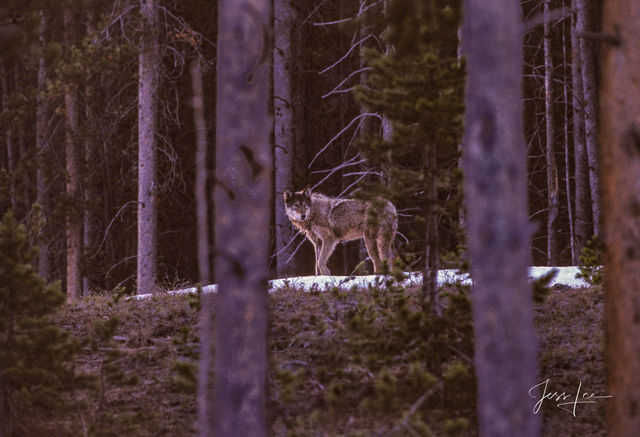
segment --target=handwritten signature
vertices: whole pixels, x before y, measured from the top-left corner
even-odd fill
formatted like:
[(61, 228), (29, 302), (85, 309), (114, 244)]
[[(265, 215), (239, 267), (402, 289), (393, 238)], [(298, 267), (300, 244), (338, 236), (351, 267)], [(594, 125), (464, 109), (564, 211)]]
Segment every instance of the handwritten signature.
[(542, 387), (542, 395), (537, 401), (533, 409), (533, 413), (537, 414), (540, 410), (544, 401), (547, 400), (556, 402), (557, 407), (570, 413), (575, 417), (576, 417), (577, 404), (594, 404), (599, 399), (611, 398), (614, 395), (598, 395), (586, 391), (581, 393), (582, 386), (582, 382), (579, 383), (577, 391), (574, 393), (561, 392), (561, 393), (548, 391), (548, 386), (551, 379), (548, 379), (530, 388), (529, 393), (530, 397), (534, 398), (538, 397), (533, 393), (538, 388)]

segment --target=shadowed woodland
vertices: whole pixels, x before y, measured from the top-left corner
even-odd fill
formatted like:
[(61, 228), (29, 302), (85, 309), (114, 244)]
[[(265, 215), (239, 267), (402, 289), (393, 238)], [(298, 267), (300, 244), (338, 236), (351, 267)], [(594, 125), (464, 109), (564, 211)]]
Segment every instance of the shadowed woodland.
[[(181, 419), (152, 432), (208, 435), (514, 435), (555, 435), (552, 429), (564, 429), (549, 408), (533, 415), (529, 388), (548, 377), (564, 374), (568, 391), (585, 377), (614, 398), (599, 410), (586, 432), (631, 435), (640, 428), (640, 383), (628, 383), (639, 364), (637, 349), (640, 304), (637, 299), (639, 213), (638, 113), (640, 69), (639, 7), (623, 1), (567, 0), (220, 0), (67, 0), (59, 2), (5, 0), (0, 7), (0, 358), (0, 436), (74, 434), (68, 424), (82, 421), (82, 435), (145, 434), (144, 427), (116, 428), (122, 412), (112, 410), (106, 386), (131, 387), (152, 382), (136, 377), (141, 351), (149, 351), (149, 362), (162, 363), (172, 402), (193, 404)], [(368, 290), (314, 292), (300, 315), (291, 309), (306, 295), (290, 288), (268, 298), (265, 280), (315, 274), (314, 248), (286, 217), (283, 193), (308, 187), (334, 198), (387, 199), (397, 207), (398, 228), (387, 278)], [(541, 314), (544, 298), (591, 307), (597, 340), (579, 340), (589, 351), (586, 371), (565, 373), (560, 354), (578, 355), (566, 335), (552, 348), (555, 316)], [(217, 283), (219, 294), (166, 302), (177, 322), (154, 320), (158, 332), (133, 335), (126, 296)], [(540, 283), (527, 283), (528, 265), (581, 265), (595, 288), (562, 296)], [(360, 275), (374, 272), (362, 240), (340, 244), (327, 263), (333, 275)], [(470, 271), (474, 287), (438, 288), (435, 273), (444, 267)], [(59, 401), (69, 411), (82, 411), (76, 418), (60, 420), (38, 409)], [(405, 291), (398, 283), (405, 271), (423, 272), (422, 286)], [(340, 338), (362, 345), (362, 353), (346, 348), (317, 359)], [(326, 410), (333, 415), (327, 426), (315, 416)], [(363, 332), (369, 330), (388, 340), (383, 346)], [(156, 419), (132, 414), (131, 423)], [(163, 328), (172, 344), (159, 344)], [(503, 396), (492, 396), (496, 386), (505, 387)], [(35, 425), (24, 419), (37, 410)]]

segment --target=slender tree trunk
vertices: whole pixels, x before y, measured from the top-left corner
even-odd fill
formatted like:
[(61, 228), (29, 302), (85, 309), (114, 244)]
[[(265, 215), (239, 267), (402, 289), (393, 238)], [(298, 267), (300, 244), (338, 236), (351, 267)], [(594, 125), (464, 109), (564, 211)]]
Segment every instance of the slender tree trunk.
[[(7, 156), (7, 170), (10, 176), (10, 197), (11, 205), (15, 212), (17, 201), (16, 202), (15, 183), (15, 175), (14, 173), (17, 160), (16, 147), (13, 138), (13, 130), (10, 126), (6, 126), (5, 133)], [(2, 92), (2, 107), (3, 111), (9, 111), (9, 100), (10, 88), (8, 84), (9, 74), (8, 70), (2, 65), (0, 65), (0, 77)]]
[[(600, 236), (600, 209), (598, 156), (597, 119), (597, 97), (595, 67), (595, 56), (593, 42), (579, 35), (579, 42), (581, 61), (581, 67), (584, 103), (585, 137), (591, 200), (593, 224), (593, 232), (595, 236)], [(585, 0), (577, 0), (577, 26), (580, 34), (589, 30), (589, 12)]]
[[(360, 121), (360, 126), (359, 135), (361, 140), (366, 141), (366, 137), (373, 135), (374, 131), (374, 121), (372, 117), (363, 117)], [(358, 41), (373, 33), (372, 27), (365, 18), (359, 21), (359, 29)], [(368, 67), (365, 49), (370, 46), (366, 41), (358, 47), (359, 53), (359, 68), (363, 69)], [(358, 260), (367, 260), (368, 254), (364, 239), (359, 240), (358, 255)], [(369, 71), (362, 71), (359, 75), (359, 82), (362, 87), (368, 87)], [(358, 0), (360, 11), (366, 6), (367, 0)], [(359, 166), (361, 171), (366, 171), (366, 163)], [(360, 107), (361, 114), (369, 111), (364, 107)]]
[(208, 176), (207, 167), (207, 132), (204, 111), (204, 91), (202, 81), (201, 61), (199, 57), (192, 61), (190, 72), (192, 85), (193, 97), (194, 120), (196, 139), (196, 163), (195, 161), (196, 173), (195, 194), (198, 243), (198, 257), (199, 277), (200, 283), (204, 285), (209, 283), (210, 279), (209, 244), (208, 208), (207, 185)]
[(438, 216), (437, 193), (437, 150), (435, 145), (431, 144), (425, 147), (424, 180), (424, 188), (426, 200), (425, 223), (425, 239), (426, 243), (425, 256), (425, 267), (423, 273), (423, 296), (427, 299), (429, 307), (428, 309), (431, 314), (440, 314), (440, 308), (438, 300), (438, 293), (437, 276), (439, 264), (438, 249), (439, 251), (437, 225)]
[(578, 34), (583, 31), (578, 27), (577, 15), (576, 11), (578, 0), (572, 0), (572, 27), (571, 31), (572, 85), (573, 136), (574, 152), (575, 207), (575, 245), (576, 257), (579, 258), (582, 249), (591, 235), (589, 228), (591, 213), (588, 170), (584, 126), (584, 97), (582, 81), (582, 61)]
[[(47, 70), (44, 51), (48, 20), (44, 12), (41, 12), (38, 34), (39, 42), (42, 50), (38, 60), (37, 85), (36, 106), (36, 147), (37, 159), (36, 182), (37, 189), (36, 202), (41, 206), (43, 216), (48, 220), (50, 216), (49, 185), (49, 180), (46, 169), (47, 163), (48, 136), (47, 119), (49, 110), (47, 97), (45, 96), (46, 90)], [(48, 281), (51, 275), (51, 266), (49, 256), (49, 250), (50, 238), (48, 230), (49, 226), (45, 223), (39, 246), (38, 272), (41, 277)]]
[(532, 292), (527, 279), (527, 270), (530, 260), (530, 229), (528, 225), (526, 155), (522, 122), (522, 27), (520, 3), (509, 0), (466, 0), (464, 32), (468, 71), (466, 88), (465, 147), (464, 153), (468, 243), (474, 285), (471, 293), (476, 341), (475, 361), (478, 384), (479, 434), (486, 436), (539, 436), (540, 418), (532, 413), (534, 403), (526, 393), (535, 385), (537, 344), (533, 324)]
[[(69, 80), (65, 87), (64, 95), (66, 115), (66, 194), (72, 205), (67, 209), (66, 224), (66, 269), (67, 303), (77, 302), (82, 296), (82, 285), (80, 267), (80, 258), (82, 247), (82, 227), (81, 214), (78, 209), (78, 205), (81, 198), (79, 165), (78, 136), (77, 86)], [(65, 8), (64, 15), (65, 37), (67, 48), (73, 44), (73, 28), (75, 24), (75, 18), (71, 10)]]
[[(84, 256), (88, 255), (89, 251), (94, 248), (97, 233), (96, 224), (96, 208), (95, 201), (100, 197), (96, 188), (95, 175), (98, 162), (96, 138), (93, 134), (94, 129), (97, 127), (93, 118), (90, 104), (93, 100), (94, 93), (93, 88), (94, 78), (91, 72), (91, 67), (88, 66), (86, 72), (86, 82), (84, 90), (85, 98), (84, 108), (86, 131), (84, 147), (83, 172), (82, 176), (83, 184), (83, 226), (83, 252)], [(85, 271), (83, 273), (83, 283), (82, 288), (85, 295), (94, 287), (94, 283), (91, 272), (86, 270), (87, 266), (85, 257)], [(86, 34), (92, 38), (95, 30), (94, 24), (95, 16), (94, 10), (90, 9), (87, 12)]]
[[(199, 280), (202, 285), (208, 284), (211, 279), (210, 267), (209, 234), (209, 223), (207, 187), (208, 174), (207, 167), (207, 136), (206, 121), (204, 111), (204, 91), (202, 80), (201, 59), (198, 57), (192, 61), (191, 70), (191, 76), (193, 96), (194, 119), (196, 138), (196, 178), (195, 187), (197, 230), (198, 240), (197, 244), (199, 275)], [(201, 344), (205, 346), (201, 354), (201, 363), (199, 370), (198, 415), (199, 419), (198, 428), (202, 435), (210, 435), (211, 430), (207, 427), (209, 422), (208, 413), (208, 405), (213, 402), (213, 346), (212, 342), (213, 324), (212, 295), (201, 295), (202, 304), (200, 318), (200, 328), (202, 335)], [(208, 430), (208, 434), (204, 434), (204, 430)]]
[(555, 154), (555, 135), (553, 109), (554, 96), (553, 93), (553, 62), (551, 50), (551, 37), (549, 12), (550, 0), (544, 0), (544, 35), (545, 107), (546, 131), (546, 155), (547, 187), (547, 264), (552, 266), (558, 264), (557, 255), (558, 249), (556, 220), (559, 214), (559, 185), (557, 164)]
[(157, 125), (157, 97), (160, 65), (157, 36), (157, 7), (156, 0), (141, 0), (141, 12), (144, 25), (140, 43), (139, 62), (138, 115), (138, 230), (137, 255), (137, 293), (153, 292), (155, 288), (157, 257), (157, 187), (156, 178), (157, 156), (157, 141), (155, 133)]
[[(215, 314), (215, 368), (214, 401), (201, 411), (200, 435), (235, 436), (266, 436), (266, 375), (267, 293), (270, 208), (272, 165), (271, 133), (274, 119), (270, 113), (270, 83), (272, 44), (270, 38), (272, 27), (271, 1), (265, 0), (223, 0), (219, 7), (219, 28), (217, 65), (216, 196), (216, 277), (219, 286)], [(202, 332), (203, 348), (211, 347), (211, 332)]]
[(640, 429), (640, 321), (640, 247), (640, 186), (637, 181), (640, 174), (640, 58), (640, 35), (637, 30), (640, 19), (640, 3), (618, 0), (605, 1), (603, 16), (603, 35), (616, 35), (618, 44), (605, 43), (602, 47), (601, 69), (602, 75), (600, 102), (602, 161), (605, 251), (605, 277), (606, 359), (608, 378), (608, 394), (614, 396), (609, 400), (608, 421), (608, 435), (618, 437), (637, 436)]
[(572, 194), (570, 178), (569, 161), (569, 126), (570, 122), (569, 115), (568, 87), (567, 58), (566, 27), (567, 20), (563, 20), (562, 29), (563, 72), (563, 119), (564, 125), (563, 129), (565, 168), (565, 184), (567, 196), (567, 207), (569, 223), (571, 264), (577, 265), (577, 259), (575, 241), (574, 218), (572, 202)]
[(292, 179), (294, 148), (294, 117), (292, 76), (293, 48), (292, 37), (295, 18), (291, 0), (274, 0), (274, 40), (273, 63), (274, 111), (274, 144), (275, 206), (276, 268), (278, 278), (293, 273), (291, 269), (287, 264), (293, 253), (295, 245), (289, 244), (296, 234), (285, 212), (283, 194), (286, 188), (291, 187)]

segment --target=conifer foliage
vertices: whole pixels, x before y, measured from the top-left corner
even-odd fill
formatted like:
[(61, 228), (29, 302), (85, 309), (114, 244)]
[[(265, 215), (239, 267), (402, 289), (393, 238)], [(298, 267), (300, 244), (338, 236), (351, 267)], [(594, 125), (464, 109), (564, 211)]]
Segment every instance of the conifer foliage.
[(393, 135), (389, 138), (375, 134), (360, 142), (360, 149), (370, 166), (379, 167), (386, 177), (373, 190), (393, 200), (400, 210), (413, 211), (409, 227), (400, 227), (410, 242), (405, 251), (405, 260), (410, 262), (424, 253), (425, 242), (428, 248), (425, 254), (427, 269), (438, 269), (438, 253), (456, 252), (461, 243), (458, 215), (461, 203), (460, 188), (461, 174), (457, 169), (458, 154), (462, 128), (464, 77), (464, 65), (457, 57), (457, 33), (461, 18), (461, 1), (446, 2), (434, 0), (394, 0), (389, 3), (387, 11), (386, 54), (373, 49), (367, 53), (371, 69), (367, 86), (358, 88), (357, 97), (363, 105), (391, 120)]
[(5, 435), (29, 435), (28, 421), (16, 419), (37, 407), (59, 405), (60, 392), (73, 385), (74, 373), (71, 363), (75, 348), (74, 342), (67, 333), (53, 324), (49, 317), (66, 299), (59, 282), (48, 284), (39, 276), (33, 266), (38, 251), (29, 245), (25, 226), (18, 224), (12, 213), (7, 212), (0, 223), (0, 383), (1, 417), (4, 423), (0, 423)]

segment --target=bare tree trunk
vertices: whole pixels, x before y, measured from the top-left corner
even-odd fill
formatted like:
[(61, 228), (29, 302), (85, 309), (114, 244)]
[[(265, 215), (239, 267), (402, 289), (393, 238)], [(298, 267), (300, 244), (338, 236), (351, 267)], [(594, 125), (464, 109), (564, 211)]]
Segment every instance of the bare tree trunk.
[[(66, 223), (66, 269), (67, 303), (77, 302), (82, 296), (82, 285), (80, 269), (80, 256), (82, 248), (82, 229), (81, 214), (77, 208), (81, 198), (80, 187), (78, 136), (77, 86), (69, 81), (65, 86), (64, 98), (65, 102), (66, 120), (66, 194), (71, 202), (71, 207), (67, 210)], [(73, 28), (75, 24), (75, 19), (70, 9), (65, 9), (64, 14), (65, 37), (67, 48), (73, 44)]]
[(578, 25), (576, 12), (578, 0), (572, 0), (571, 4), (573, 12), (572, 17), (571, 42), (572, 72), (572, 100), (573, 122), (574, 166), (575, 190), (575, 246), (576, 256), (579, 260), (580, 253), (590, 236), (589, 227), (591, 212), (588, 169), (584, 127), (584, 97), (582, 81), (582, 60), (578, 35), (581, 31)]
[(137, 256), (137, 293), (153, 292), (155, 288), (157, 257), (157, 189), (156, 178), (157, 156), (157, 140), (155, 135), (157, 124), (157, 97), (160, 67), (157, 36), (157, 7), (156, 0), (140, 0), (143, 23), (143, 33), (141, 37), (139, 57), (138, 118), (138, 229)]
[(291, 0), (274, 0), (273, 4), (274, 10), (273, 90), (274, 94), (274, 140), (275, 209), (276, 265), (277, 276), (282, 277), (292, 273), (292, 269), (286, 265), (293, 253), (295, 245), (289, 244), (296, 233), (285, 213), (283, 194), (287, 187), (291, 187), (292, 179), (294, 148), (294, 115), (292, 77), (293, 48), (292, 35), (295, 18)]
[[(49, 147), (48, 142), (48, 136), (47, 119), (49, 110), (47, 98), (45, 95), (47, 74), (45, 56), (45, 37), (47, 30), (47, 16), (41, 11), (38, 33), (39, 42), (42, 50), (38, 60), (37, 85), (36, 106), (36, 145), (37, 159), (36, 182), (37, 189), (36, 202), (41, 206), (43, 215), (47, 220), (50, 215), (49, 186), (49, 182), (45, 168), (47, 164), (46, 151)], [(39, 246), (38, 274), (48, 282), (51, 278), (51, 266), (49, 256), (49, 250), (50, 238), (48, 230), (49, 226), (45, 223)]]
[[(266, 436), (266, 377), (267, 293), (271, 180), (272, 174), (271, 135), (273, 120), (270, 110), (270, 79), (272, 44), (270, 38), (272, 27), (271, 2), (267, 0), (223, 0), (219, 7), (219, 27), (217, 71), (216, 214), (216, 277), (219, 286), (215, 315), (215, 369), (214, 402), (201, 411), (206, 417), (200, 419), (200, 436)], [(211, 332), (202, 334), (203, 348), (210, 348)]]
[[(465, 51), (468, 65), (464, 151), (468, 243), (473, 281), (472, 298), (476, 342), (475, 360), (478, 383), (479, 434), (486, 436), (538, 436), (540, 431), (540, 418), (532, 413), (533, 403), (526, 393), (535, 385), (537, 344), (533, 324), (532, 292), (527, 280), (527, 270), (530, 260), (530, 229), (528, 225), (526, 155), (522, 122), (522, 27), (520, 3), (509, 0), (468, 0), (465, 4)], [(500, 395), (496, 396), (496, 387), (500, 387)]]
[[(579, 42), (581, 61), (581, 67), (584, 103), (585, 137), (591, 200), (593, 224), (593, 232), (596, 236), (600, 235), (600, 209), (598, 157), (597, 118), (597, 97), (595, 67), (595, 58), (593, 41), (579, 35)], [(585, 0), (577, 0), (577, 26), (579, 34), (588, 31), (589, 13)]]
[(423, 273), (423, 296), (427, 299), (430, 313), (440, 315), (440, 309), (438, 299), (438, 293), (437, 276), (439, 264), (438, 249), (439, 251), (437, 226), (438, 216), (437, 193), (437, 150), (435, 144), (430, 144), (425, 147), (424, 189), (426, 200), (425, 223), (425, 239), (426, 243), (425, 256), (425, 267)]
[(551, 44), (550, 21), (549, 12), (550, 0), (544, 0), (544, 40), (545, 102), (546, 136), (547, 204), (547, 259), (548, 265), (557, 265), (557, 254), (558, 250), (557, 235), (557, 227), (556, 220), (559, 214), (559, 186), (557, 164), (555, 154), (555, 135), (553, 109), (554, 96), (553, 95), (553, 62), (551, 50)]
[[(86, 256), (89, 251), (94, 247), (97, 231), (96, 226), (96, 215), (95, 208), (92, 204), (99, 197), (95, 183), (95, 174), (98, 160), (95, 137), (90, 134), (96, 126), (92, 114), (90, 104), (94, 95), (93, 86), (93, 77), (89, 66), (86, 73), (86, 82), (84, 91), (85, 97), (85, 104), (84, 108), (85, 116), (85, 123), (89, 132), (85, 139), (84, 149), (83, 172), (82, 176), (83, 184), (83, 198), (84, 202), (83, 215), (83, 254)], [(83, 283), (83, 292), (86, 296), (95, 285), (90, 272), (84, 271), (82, 279)], [(95, 30), (94, 24), (95, 16), (94, 11), (90, 8), (87, 12), (87, 16), (86, 31), (87, 35), (92, 37)]]
[[(13, 138), (13, 131), (10, 126), (7, 126), (5, 130), (5, 134), (7, 154), (7, 169), (11, 178), (10, 187), (10, 199), (12, 208), (15, 210), (16, 206), (15, 179), (15, 165), (17, 161), (16, 147)], [(9, 72), (2, 63), (0, 66), (0, 77), (2, 92), (2, 107), (3, 111), (9, 111), (9, 99), (10, 89), (8, 83)]]
[(199, 277), (200, 283), (204, 285), (209, 283), (210, 279), (208, 210), (207, 183), (208, 178), (207, 165), (207, 132), (204, 111), (204, 91), (202, 82), (201, 59), (198, 57), (192, 61), (190, 72), (191, 76), (193, 96), (194, 121), (196, 138), (196, 146), (195, 163), (196, 171), (195, 194), (198, 243), (197, 242)]
[[(191, 69), (191, 75), (193, 95), (194, 119), (196, 138), (196, 181), (195, 186), (198, 245), (197, 249), (198, 253), (199, 279), (200, 283), (204, 285), (209, 283), (211, 279), (209, 217), (208, 205), (209, 199), (207, 192), (208, 171), (207, 162), (208, 148), (206, 122), (204, 111), (205, 96), (202, 81), (201, 59), (199, 57), (192, 62)], [(213, 434), (211, 418), (209, 414), (210, 405), (213, 404), (213, 360), (214, 354), (213, 333), (214, 326), (213, 295), (201, 295), (200, 323), (201, 341), (202, 349), (198, 377), (198, 428), (200, 436), (209, 436)]]
[(570, 178), (569, 161), (569, 126), (570, 122), (569, 115), (568, 87), (567, 60), (566, 27), (567, 20), (563, 20), (562, 29), (563, 74), (563, 130), (565, 167), (565, 184), (567, 196), (567, 207), (569, 223), (571, 264), (577, 265), (577, 255), (575, 241), (574, 218), (572, 202), (572, 194)]
[(617, 0), (605, 1), (603, 16), (603, 35), (616, 35), (618, 43), (603, 44), (601, 63), (602, 76), (600, 102), (603, 189), (605, 252), (605, 273), (606, 361), (608, 376), (608, 394), (614, 396), (609, 400), (608, 421), (608, 435), (619, 437), (636, 436), (640, 427), (640, 313), (640, 246), (640, 186), (637, 179), (640, 174), (640, 97), (640, 36), (637, 25), (640, 20), (640, 3)]

